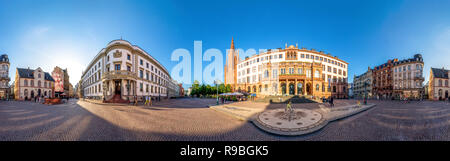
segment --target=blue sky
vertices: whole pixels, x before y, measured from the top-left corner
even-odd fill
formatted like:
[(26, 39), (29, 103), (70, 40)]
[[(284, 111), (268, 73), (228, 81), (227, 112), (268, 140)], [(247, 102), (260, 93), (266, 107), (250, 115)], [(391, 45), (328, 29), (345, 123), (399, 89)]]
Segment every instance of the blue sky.
[[(241, 1), (230, 0), (198, 1), (190, 0), (180, 1), (150, 1), (88, 0), (84, 1), (56, 0), (0, 0), (0, 54), (7, 53), (11, 62), (10, 78), (14, 78), (16, 67), (42, 68), (49, 73), (56, 66), (68, 68), (71, 82), (75, 85), (80, 78), (82, 71), (98, 52), (112, 40), (122, 38), (141, 47), (162, 63), (170, 71), (178, 62), (171, 62), (169, 56), (176, 48), (186, 48), (193, 54), (194, 40), (202, 40), (204, 51), (209, 48), (217, 48), (223, 51), (230, 47), (231, 37), (234, 37), (236, 47), (246, 49), (262, 49), (284, 47), (284, 43), (293, 44), (298, 42), (299, 46), (324, 51), (349, 62), (349, 81), (353, 81), (353, 75), (365, 72), (368, 66), (373, 67), (394, 58), (404, 59), (411, 57), (416, 53), (422, 53), (425, 61), (425, 77), (427, 81), (430, 67), (450, 67), (450, 0), (408, 0), (402, 1), (390, 0), (276, 1), (253, 0)], [(203, 62), (205, 67), (209, 62)]]

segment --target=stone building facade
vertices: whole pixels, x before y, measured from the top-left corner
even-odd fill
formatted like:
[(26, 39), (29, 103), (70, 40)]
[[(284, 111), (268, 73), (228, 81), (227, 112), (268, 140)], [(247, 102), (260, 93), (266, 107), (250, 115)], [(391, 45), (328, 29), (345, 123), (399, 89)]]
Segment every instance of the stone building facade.
[(230, 85), (232, 89), (233, 92), (237, 85), (237, 65), (240, 61), (239, 55), (239, 51), (235, 49), (234, 45), (234, 41), (232, 37), (231, 44), (231, 46), (229, 50), (228, 51), (225, 64), (224, 71), (224, 84), (226, 85)]
[(159, 63), (155, 58), (139, 47), (125, 40), (113, 40), (95, 56), (83, 73), (79, 87), (83, 96), (95, 99), (102, 99), (109, 102), (122, 102), (130, 100), (137, 96), (139, 100), (143, 98), (143, 96), (151, 96), (161, 98), (168, 98), (168, 92), (169, 84), (172, 80), (166, 68)]
[(54, 98), (54, 80), (49, 73), (45, 72), (39, 67), (34, 70), (27, 68), (17, 68), (16, 71), (14, 93), (16, 100), (30, 100), (36, 97), (50, 98)]
[(242, 91), (256, 94), (261, 97), (277, 95), (293, 95), (306, 96), (325, 97), (348, 98), (348, 85), (347, 81), (348, 63), (335, 56), (316, 51), (313, 49), (310, 50), (292, 45), (288, 47), (286, 43), (285, 49), (274, 49), (249, 57), (237, 63), (237, 72), (236, 76), (237, 85), (232, 89), (238, 91)]
[(387, 99), (392, 97), (393, 95), (393, 82), (392, 69), (394, 65), (395, 62), (398, 62), (398, 59), (392, 59), (394, 60), (389, 60), (385, 63), (381, 65), (374, 67), (372, 71), (373, 83), (372, 85), (373, 89), (373, 97), (375, 97), (379, 99)]
[(358, 99), (366, 97), (367, 98), (371, 98), (373, 97), (372, 92), (373, 77), (372, 76), (372, 70), (369, 66), (368, 69), (364, 74), (358, 76), (354, 76), (353, 83), (353, 92), (354, 98), (358, 98)]
[(442, 68), (441, 69), (437, 68), (431, 68), (430, 73), (429, 83), (428, 90), (428, 98), (431, 100), (440, 100), (449, 99), (450, 95), (450, 70), (449, 70)]
[(425, 94), (423, 90), (423, 83), (424, 79), (423, 74), (423, 68), (424, 64), (422, 56), (420, 54), (416, 54), (413, 58), (402, 60), (394, 63), (393, 69), (393, 78), (394, 82), (393, 89), (393, 97), (396, 99), (402, 99), (406, 98), (415, 99), (419, 99), (423, 98)]
[(10, 80), (9, 73), (10, 64), (9, 60), (8, 55), (4, 54), (0, 56), (0, 99), (9, 99), (10, 88), (9, 84)]
[(73, 87), (69, 80), (69, 77), (67, 69), (63, 69), (57, 66), (56, 66), (52, 72), (52, 76), (55, 81), (55, 96), (57, 96), (57, 97), (61, 95), (69, 96), (69, 97), (73, 96)]

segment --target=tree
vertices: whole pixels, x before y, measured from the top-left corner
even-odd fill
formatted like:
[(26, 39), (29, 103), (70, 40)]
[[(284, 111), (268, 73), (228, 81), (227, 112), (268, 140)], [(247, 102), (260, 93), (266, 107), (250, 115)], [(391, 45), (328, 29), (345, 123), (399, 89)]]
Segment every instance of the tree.
[(232, 91), (231, 86), (229, 83), (226, 87), (226, 92), (231, 92)]

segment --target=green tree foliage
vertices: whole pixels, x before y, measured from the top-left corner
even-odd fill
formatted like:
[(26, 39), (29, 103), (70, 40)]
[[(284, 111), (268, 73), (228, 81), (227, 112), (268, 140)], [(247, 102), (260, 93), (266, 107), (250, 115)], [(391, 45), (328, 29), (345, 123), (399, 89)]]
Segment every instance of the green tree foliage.
[(199, 97), (209, 97), (216, 96), (218, 92), (218, 94), (219, 94), (231, 92), (231, 86), (229, 85), (225, 86), (224, 84), (221, 84), (217, 86), (215, 85), (211, 85), (199, 84), (199, 81), (195, 80), (191, 87), (191, 91), (190, 95), (192, 96)]

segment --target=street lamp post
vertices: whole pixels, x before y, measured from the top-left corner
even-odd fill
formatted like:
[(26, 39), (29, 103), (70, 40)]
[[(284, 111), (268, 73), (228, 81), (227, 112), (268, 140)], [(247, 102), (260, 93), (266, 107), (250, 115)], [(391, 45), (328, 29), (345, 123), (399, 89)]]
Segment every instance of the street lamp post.
[(369, 83), (365, 82), (364, 81), (365, 90), (364, 103), (365, 106), (367, 103), (367, 98), (368, 100), (367, 95), (368, 97), (367, 88), (367, 84)]
[(214, 82), (216, 86), (217, 93), (216, 98), (217, 98), (216, 103), (216, 105), (219, 105), (218, 90), (218, 84), (221, 84), (220, 80), (215, 80)]

